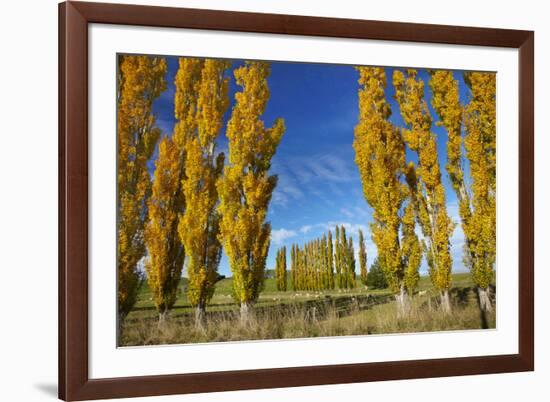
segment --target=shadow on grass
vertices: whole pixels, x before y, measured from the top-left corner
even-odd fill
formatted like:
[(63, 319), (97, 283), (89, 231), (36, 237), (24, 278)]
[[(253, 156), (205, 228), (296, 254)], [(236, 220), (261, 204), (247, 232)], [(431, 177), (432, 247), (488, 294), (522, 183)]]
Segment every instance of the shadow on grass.
[(471, 287), (467, 287), (463, 288), (458, 288), (452, 289), (451, 293), (454, 298), (455, 302), (459, 305), (464, 306), (468, 304), (470, 295), (473, 290)]

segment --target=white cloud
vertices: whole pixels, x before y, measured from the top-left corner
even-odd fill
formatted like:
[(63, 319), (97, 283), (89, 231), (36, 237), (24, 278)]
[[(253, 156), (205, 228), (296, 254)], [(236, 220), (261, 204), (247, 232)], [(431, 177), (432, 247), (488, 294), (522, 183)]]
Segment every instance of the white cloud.
[(271, 232), (271, 239), (273, 243), (279, 245), (283, 243), (286, 239), (293, 237), (297, 235), (296, 231), (292, 230), (288, 230), (283, 228), (279, 229), (273, 230)]
[(336, 226), (344, 226), (347, 235), (351, 235), (357, 237), (360, 229), (362, 231), (365, 238), (369, 235), (370, 232), (368, 226), (363, 224), (359, 224), (347, 222), (337, 221), (330, 221), (323, 224), (326, 230), (330, 230), (334, 231)]
[(320, 154), (305, 158), (303, 157), (297, 158), (289, 158), (285, 160), (285, 165), (288, 169), (296, 178), (301, 185), (320, 180), (324, 182), (333, 182), (337, 183), (348, 182), (353, 179), (357, 172), (354, 166), (354, 162), (347, 157), (338, 156), (334, 154)]
[(345, 159), (332, 154), (326, 154), (307, 160), (306, 162), (314, 177), (327, 181), (338, 182), (348, 182), (353, 176), (354, 170), (352, 170), (353, 166), (353, 161), (349, 161)]
[(294, 176), (285, 164), (282, 164), (275, 158), (272, 165), (271, 173), (278, 175), (278, 181), (272, 196), (274, 203), (278, 205), (287, 206), (290, 201), (296, 201), (302, 198), (304, 194)]
[(342, 214), (348, 218), (352, 218), (354, 215), (352, 211), (347, 208), (341, 208), (340, 211)]
[(299, 230), (301, 233), (306, 234), (313, 229), (313, 226), (311, 225), (306, 225), (302, 226)]

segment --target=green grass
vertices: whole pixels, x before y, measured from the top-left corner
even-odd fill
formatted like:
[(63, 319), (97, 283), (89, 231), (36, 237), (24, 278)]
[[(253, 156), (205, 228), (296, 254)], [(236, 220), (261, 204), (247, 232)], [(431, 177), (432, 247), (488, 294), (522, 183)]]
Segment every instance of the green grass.
[(208, 326), (204, 330), (196, 329), (193, 324), (193, 310), (185, 297), (186, 279), (181, 280), (178, 298), (166, 324), (158, 329), (156, 310), (153, 303), (150, 290), (145, 283), (140, 290), (135, 308), (128, 316), (122, 332), (122, 345), (141, 345), (228, 341), (258, 339), (269, 339), (386, 333), (435, 331), (456, 329), (491, 328), (495, 326), (494, 313), (481, 320), (471, 276), (467, 273), (453, 274), (453, 288), (451, 294), (453, 306), (453, 315), (443, 314), (438, 307), (438, 293), (433, 289), (429, 277), (421, 277), (417, 294), (412, 299), (411, 313), (405, 318), (398, 317), (396, 305), (389, 289), (367, 289), (361, 286), (351, 290), (334, 290), (318, 292), (306, 291), (277, 292), (275, 279), (267, 279), (259, 299), (255, 306), (256, 314), (248, 327), (240, 325), (237, 305), (232, 296), (232, 278), (224, 278), (217, 283), (215, 293), (208, 307)]
[[(310, 299), (321, 294), (334, 296), (345, 295), (374, 294), (384, 294), (388, 293), (388, 289), (377, 289), (367, 290), (362, 285), (352, 290), (325, 290), (320, 292), (306, 291), (295, 291), (291, 289), (285, 292), (277, 291), (275, 279), (270, 278), (265, 280), (264, 287), (259, 299), (259, 304), (276, 304), (282, 301), (292, 301), (298, 299)], [(232, 295), (232, 278), (226, 278), (217, 282), (214, 295), (209, 307), (219, 307), (229, 304), (235, 304)], [(141, 288), (139, 293), (137, 302), (135, 306), (137, 310), (145, 308), (154, 308), (151, 292), (146, 281)], [(176, 310), (184, 310), (190, 308), (184, 290), (187, 284), (187, 279), (183, 277), (180, 281), (178, 298), (174, 306)], [(453, 275), (453, 287), (472, 287), (473, 283), (471, 279), (471, 275), (467, 273), (458, 273)], [(433, 290), (429, 277), (423, 275), (420, 279), (418, 289), (420, 291), (429, 291)]]
[[(280, 339), (379, 334), (424, 332), (489, 328), (495, 328), (495, 312), (481, 316), (473, 287), (456, 288), (451, 292), (452, 314), (446, 314), (438, 307), (438, 298), (432, 296), (429, 292), (415, 295), (412, 299), (409, 315), (398, 316), (396, 303), (390, 295), (363, 296), (354, 298), (342, 296), (338, 299), (326, 299), (308, 303), (298, 302), (261, 309), (257, 307), (249, 322), (244, 325), (240, 322), (238, 312), (231, 310), (210, 314), (206, 328), (195, 328), (191, 315), (173, 315), (163, 326), (159, 327), (154, 317), (140, 317), (128, 322), (122, 332), (122, 346), (216, 342), (271, 339)], [(346, 301), (343, 305), (337, 300)]]
[[(264, 307), (305, 301), (310, 300), (318, 299), (325, 296), (338, 297), (354, 295), (379, 294), (389, 294), (388, 289), (381, 289), (367, 290), (365, 287), (361, 286), (351, 290), (326, 290), (318, 292), (310, 291), (299, 291), (289, 290), (285, 292), (276, 290), (276, 280), (272, 278), (267, 278), (264, 283), (264, 289), (255, 305)], [(214, 295), (208, 306), (208, 311), (215, 312), (236, 310), (238, 306), (232, 295), (232, 278), (226, 278), (217, 282)], [(156, 316), (155, 307), (150, 289), (145, 281), (139, 292), (136, 304), (133, 310), (128, 317), (130, 319)], [(185, 292), (187, 282), (187, 278), (181, 278), (178, 293), (178, 297), (172, 311), (172, 315), (185, 314), (191, 313), (193, 309), (187, 300)]]

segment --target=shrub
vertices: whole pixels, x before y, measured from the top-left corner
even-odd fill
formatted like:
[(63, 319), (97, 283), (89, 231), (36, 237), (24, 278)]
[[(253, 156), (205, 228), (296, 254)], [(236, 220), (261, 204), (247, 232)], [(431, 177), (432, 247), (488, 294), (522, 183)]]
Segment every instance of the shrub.
[(367, 285), (369, 289), (384, 289), (388, 287), (387, 281), (383, 271), (380, 265), (378, 258), (376, 258), (371, 266), (367, 276)]

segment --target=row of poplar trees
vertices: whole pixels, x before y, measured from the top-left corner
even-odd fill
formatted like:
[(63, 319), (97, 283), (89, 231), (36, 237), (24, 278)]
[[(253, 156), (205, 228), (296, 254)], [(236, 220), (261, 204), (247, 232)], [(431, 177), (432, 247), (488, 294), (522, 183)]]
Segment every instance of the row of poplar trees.
[[(197, 325), (204, 325), (206, 306), (213, 295), (222, 248), (226, 251), (233, 274), (234, 295), (241, 308), (241, 318), (246, 319), (250, 307), (258, 297), (263, 285), (265, 263), (270, 240), (270, 225), (266, 220), (268, 205), (277, 182), (276, 176), (269, 176), (270, 163), (284, 132), (284, 122), (279, 118), (272, 127), (265, 127), (261, 118), (270, 95), (267, 80), (270, 70), (269, 64), (264, 62), (248, 62), (232, 71), (239, 89), (226, 129), (228, 144), (228, 162), (224, 153), (215, 152), (216, 143), (224, 124), (223, 117), (230, 105), (228, 93), (230, 62), (221, 60), (192, 58), (180, 58), (175, 81), (175, 127), (172, 135), (162, 137), (152, 112), (153, 101), (166, 89), (166, 60), (161, 57), (135, 56), (120, 56), (118, 85), (118, 312), (121, 323), (134, 305), (141, 280), (138, 264), (144, 257), (148, 283), (162, 322), (176, 300), (183, 267), (186, 260), (188, 281), (187, 299), (195, 308)], [(158, 154), (152, 179), (147, 167), (158, 144)]]
[[(335, 226), (335, 240), (333, 240), (331, 231), (319, 238), (311, 240), (301, 247), (297, 244), (292, 244), (290, 252), (290, 280), (292, 289), (314, 291), (338, 289), (351, 289), (356, 287), (356, 261), (352, 236), (347, 237), (345, 226)], [(277, 289), (282, 292), (290, 288), (287, 283), (286, 247), (282, 247), (277, 251), (275, 272)], [(360, 279), (363, 285), (366, 285), (367, 275), (367, 256), (363, 233), (359, 229), (359, 251)]]
[[(354, 147), (365, 198), (373, 209), (372, 238), (377, 248), (379, 260), (388, 282), (396, 297), (401, 314), (407, 312), (408, 296), (412, 295), (419, 281), (418, 271), (422, 256), (426, 256), (432, 284), (440, 293), (442, 310), (449, 312), (451, 308), (449, 297), (452, 262), (449, 242), (455, 226), (448, 213), (438, 158), (436, 135), (431, 131), (433, 119), (426, 101), (424, 83), (415, 69), (395, 70), (392, 79), (399, 110), (406, 127), (402, 128), (390, 123), (391, 107), (386, 98), (387, 76), (384, 68), (370, 67), (359, 67), (359, 121), (355, 129)], [(491, 310), (490, 286), (493, 281), (496, 245), (496, 78), (494, 73), (464, 72), (465, 82), (471, 92), (468, 104), (462, 106), (459, 95), (459, 84), (451, 71), (429, 71), (429, 86), (432, 92), (431, 105), (439, 117), (437, 124), (445, 128), (448, 136), (446, 169), (458, 200), (461, 223), (465, 238), (464, 263), (469, 268), (478, 290), (480, 306), (483, 310)], [(405, 154), (407, 148), (417, 155), (417, 163), (406, 163)], [(470, 179), (468, 184), (463, 169), (468, 162)], [(418, 239), (415, 229), (418, 222), (424, 239)]]

